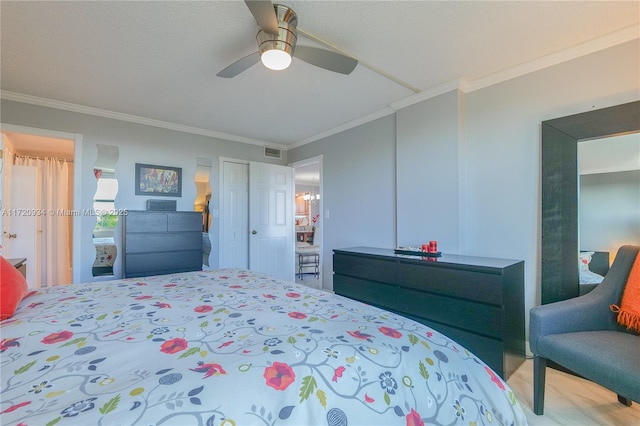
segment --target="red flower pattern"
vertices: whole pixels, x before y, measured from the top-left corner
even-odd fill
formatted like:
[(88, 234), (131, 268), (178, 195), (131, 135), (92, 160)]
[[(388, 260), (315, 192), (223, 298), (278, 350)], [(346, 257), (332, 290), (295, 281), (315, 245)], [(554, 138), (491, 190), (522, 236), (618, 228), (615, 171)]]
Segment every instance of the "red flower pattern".
[(194, 311), (200, 313), (204, 313), (209, 312), (213, 310), (213, 307), (209, 305), (202, 305), (194, 308)]
[(424, 422), (422, 421), (419, 413), (418, 413), (412, 408), (410, 412), (406, 417), (406, 425), (409, 426), (424, 426)]
[(285, 390), (289, 385), (295, 381), (295, 374), (289, 365), (285, 363), (275, 362), (270, 367), (266, 367), (263, 375), (266, 380), (267, 385), (277, 390)]
[(378, 329), (381, 333), (389, 337), (396, 338), (396, 339), (402, 337), (401, 333), (394, 329), (389, 327), (383, 326)]
[(285, 296), (292, 298), (298, 298), (302, 296), (298, 293), (293, 292), (289, 292), (285, 294), (287, 295)]
[(303, 319), (307, 318), (307, 315), (303, 313), (297, 312), (291, 312), (287, 315), (290, 317), (296, 319)]
[(53, 344), (65, 341), (69, 339), (73, 336), (73, 333), (69, 331), (64, 331), (57, 333), (53, 333), (47, 336), (41, 340), (42, 343), (47, 344)]
[(347, 331), (348, 334), (355, 338), (359, 339), (366, 340), (372, 337), (371, 335), (357, 331)]
[(3, 352), (7, 350), (11, 347), (19, 347), (20, 345), (21, 344), (17, 341), (21, 338), (12, 338), (8, 339), (2, 339), (0, 343), (0, 352)]
[(491, 378), (492, 382), (494, 382), (501, 390), (505, 390), (505, 386), (501, 380), (489, 367), (485, 366), (484, 368)]
[(161, 346), (161, 352), (169, 354), (173, 354), (184, 350), (188, 347), (188, 343), (185, 339), (179, 338), (175, 338), (164, 342)]

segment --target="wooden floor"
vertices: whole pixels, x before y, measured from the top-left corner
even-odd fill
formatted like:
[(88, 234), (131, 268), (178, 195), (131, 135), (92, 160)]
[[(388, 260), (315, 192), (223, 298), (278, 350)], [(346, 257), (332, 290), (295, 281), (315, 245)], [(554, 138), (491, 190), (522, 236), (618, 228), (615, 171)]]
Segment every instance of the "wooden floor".
[(530, 425), (609, 425), (640, 426), (640, 404), (634, 402), (630, 408), (618, 403), (616, 394), (594, 383), (547, 367), (546, 374), (546, 390), (544, 415), (538, 416), (533, 413), (533, 387), (532, 383), (533, 371), (533, 362), (529, 359), (511, 376), (507, 382), (516, 395), (526, 415)]

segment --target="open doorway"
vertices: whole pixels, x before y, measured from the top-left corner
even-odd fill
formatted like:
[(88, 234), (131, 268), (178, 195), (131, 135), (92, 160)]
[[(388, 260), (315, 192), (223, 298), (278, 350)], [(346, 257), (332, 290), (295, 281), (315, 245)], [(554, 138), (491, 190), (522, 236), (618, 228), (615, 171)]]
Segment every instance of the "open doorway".
[(296, 282), (316, 288), (322, 288), (322, 225), (321, 205), (322, 201), (321, 190), (321, 176), (322, 162), (320, 157), (310, 159), (292, 164), (295, 171), (295, 224), (296, 238), (295, 261)]
[(74, 177), (75, 138), (68, 139), (3, 130), (2, 187), (2, 253), (4, 257), (25, 259), (27, 281), (30, 288), (34, 289), (54, 285), (73, 283)]

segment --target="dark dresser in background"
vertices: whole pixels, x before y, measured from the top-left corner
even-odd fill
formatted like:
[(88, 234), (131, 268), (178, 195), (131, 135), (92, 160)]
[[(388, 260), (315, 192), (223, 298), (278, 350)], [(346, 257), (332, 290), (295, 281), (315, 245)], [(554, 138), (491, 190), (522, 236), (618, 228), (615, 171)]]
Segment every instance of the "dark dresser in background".
[(398, 313), (427, 325), (453, 339), (480, 358), (505, 380), (525, 361), (524, 275), (524, 261), (446, 254), (436, 258), (397, 254), (391, 249), (357, 247), (333, 251), (333, 285), (335, 293)]
[(9, 263), (13, 265), (21, 274), (25, 279), (26, 277), (26, 267), (27, 259), (25, 258), (9, 258), (11, 259), (6, 259)]
[(123, 224), (124, 277), (138, 277), (201, 270), (203, 257), (202, 216), (201, 212), (161, 211), (128, 211)]

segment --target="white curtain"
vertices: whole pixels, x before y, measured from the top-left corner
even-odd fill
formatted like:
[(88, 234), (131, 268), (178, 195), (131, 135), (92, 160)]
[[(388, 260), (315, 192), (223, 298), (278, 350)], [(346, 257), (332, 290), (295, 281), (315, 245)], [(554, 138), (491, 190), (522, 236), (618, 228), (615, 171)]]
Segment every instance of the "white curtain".
[(73, 193), (72, 189), (73, 175), (72, 163), (54, 158), (39, 158), (20, 156), (15, 156), (15, 165), (32, 166), (37, 168), (39, 179), (40, 208), (48, 213), (39, 217), (40, 219), (39, 227), (36, 231), (41, 231), (41, 283), (35, 283), (36, 288), (66, 284), (72, 283), (72, 221)]

